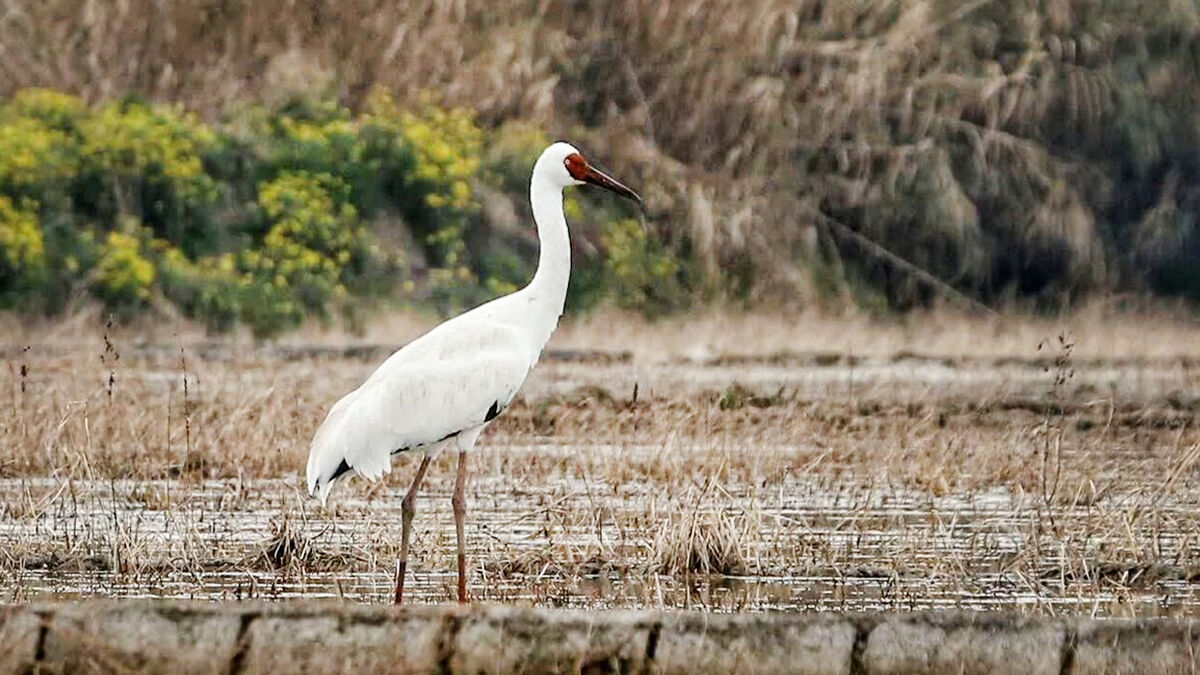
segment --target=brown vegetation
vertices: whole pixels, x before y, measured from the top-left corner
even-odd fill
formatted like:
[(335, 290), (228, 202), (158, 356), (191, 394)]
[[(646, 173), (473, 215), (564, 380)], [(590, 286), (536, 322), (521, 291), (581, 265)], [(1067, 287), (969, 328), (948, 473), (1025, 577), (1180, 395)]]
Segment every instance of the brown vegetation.
[[(470, 549), (481, 599), (553, 605), (858, 608), (1003, 607), (1051, 613), (1067, 608), (1105, 613), (1175, 612), (1194, 607), (1199, 520), (1194, 487), (1200, 450), (1194, 328), (1158, 318), (1172, 349), (1156, 343), (1140, 354), (1133, 339), (1149, 325), (1102, 322), (1069, 325), (1077, 344), (1069, 353), (1050, 331), (1044, 348), (1018, 339), (1038, 327), (1014, 321), (1010, 332), (988, 333), (986, 319), (927, 317), (948, 329), (933, 343), (897, 324), (855, 338), (852, 320), (808, 321), (810, 335), (842, 334), (865, 342), (815, 352), (808, 336), (781, 350), (780, 318), (744, 316), (737, 327), (713, 317), (697, 320), (691, 337), (665, 325), (650, 329), (675, 333), (656, 355), (634, 343), (629, 355), (614, 350), (640, 323), (568, 324), (520, 398), (491, 428), (472, 461)], [(117, 331), (105, 337), (66, 332), (58, 339), (6, 348), (3, 398), (11, 413), (0, 420), (0, 594), (17, 600), (57, 594), (252, 597), (327, 594), (385, 601), (398, 539), (398, 497), (414, 465), (402, 456), (385, 484), (350, 483), (338, 491), (332, 512), (322, 512), (302, 494), (301, 474), (308, 438), (332, 397), (356, 384), (384, 350), (312, 343), (254, 347), (151, 335), (148, 343)], [(452, 457), (433, 463), (417, 521), (415, 598), (451, 598), (449, 491)], [(742, 352), (726, 352), (744, 330)]]
[(882, 246), (962, 291), (994, 302), (1029, 295), (1058, 300), (1094, 288), (1150, 289), (1196, 297), (1196, 154), (1194, 55), (1199, 23), (1195, 10), (1173, 2), (1131, 3), (1060, 0), (1009, 3), (914, 0), (906, 2), (622, 2), (591, 4), (405, 1), (131, 2), (113, 6), (82, 0), (8, 3), (0, 28), (0, 96), (31, 85), (59, 87), (96, 101), (135, 92), (155, 100), (178, 101), (213, 118), (239, 103), (324, 93), (356, 107), (374, 86), (409, 100), (429, 90), (446, 103), (474, 108), (489, 127), (522, 118), (596, 148), (631, 182), (644, 187), (653, 221), (700, 269), (694, 284), (728, 296), (816, 301), (871, 288), (859, 301), (886, 299), (903, 306), (945, 291), (883, 253)]

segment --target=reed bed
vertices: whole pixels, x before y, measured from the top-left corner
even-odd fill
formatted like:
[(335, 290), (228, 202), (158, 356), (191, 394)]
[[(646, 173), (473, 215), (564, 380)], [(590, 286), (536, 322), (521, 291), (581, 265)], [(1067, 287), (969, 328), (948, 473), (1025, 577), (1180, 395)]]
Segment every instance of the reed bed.
[[(1018, 351), (1023, 326), (990, 340), (904, 342), (905, 326), (881, 327), (872, 348), (808, 350), (810, 336), (783, 352), (769, 332), (782, 318), (742, 316), (731, 329), (764, 336), (728, 353), (719, 339), (702, 354), (676, 333), (654, 357), (613, 348), (640, 323), (589, 332), (589, 320), (565, 328), (517, 402), (488, 430), (473, 461), (468, 533), (474, 591), (480, 600), (571, 606), (701, 606), (719, 610), (771, 607), (810, 609), (964, 607), (1132, 615), (1186, 612), (1196, 607), (1200, 521), (1195, 487), (1200, 441), (1193, 328), (1164, 317), (1179, 351), (1138, 353), (1131, 339), (1145, 323), (1070, 322)], [(7, 346), (4, 394), (11, 411), (0, 423), (0, 594), (9, 599), (86, 595), (156, 595), (230, 598), (323, 595), (384, 602), (399, 538), (399, 498), (415, 465), (403, 456), (386, 482), (343, 485), (327, 512), (303, 495), (301, 475), (309, 436), (331, 400), (358, 381), (387, 350), (377, 345), (338, 345), (327, 335), (257, 348), (184, 336), (164, 345), (153, 335), (91, 335), (82, 330), (38, 343)], [(452, 597), (451, 459), (433, 463), (416, 521), (414, 598), (419, 602)], [(817, 335), (836, 333), (857, 320), (812, 320), (804, 324)], [(940, 318), (944, 325), (978, 325), (987, 319)], [(1093, 339), (1125, 346), (1098, 356)]]

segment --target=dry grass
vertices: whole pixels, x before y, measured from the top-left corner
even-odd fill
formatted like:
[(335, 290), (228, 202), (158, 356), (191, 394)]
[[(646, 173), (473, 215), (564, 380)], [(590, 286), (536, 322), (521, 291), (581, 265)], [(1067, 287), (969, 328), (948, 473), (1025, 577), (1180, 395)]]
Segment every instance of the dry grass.
[[(491, 427), (474, 459), (469, 536), (476, 592), (484, 599), (545, 604), (829, 608), (956, 606), (1133, 613), (1185, 611), (1196, 606), (1200, 521), (1195, 482), (1200, 448), (1194, 329), (1184, 322), (1155, 319), (1175, 346), (1135, 349), (1147, 320), (1072, 323), (1073, 352), (1020, 339), (1040, 325), (1029, 321), (998, 332), (990, 320), (929, 316), (932, 332), (856, 319), (808, 320), (793, 336), (769, 334), (787, 324), (782, 317), (702, 317), (687, 326), (595, 317), (566, 327), (518, 402)], [(352, 483), (338, 492), (333, 513), (322, 512), (302, 495), (300, 474), (310, 433), (333, 397), (357, 383), (383, 354), (334, 349), (331, 335), (309, 335), (317, 346), (193, 342), (144, 344), (125, 331), (102, 337), (78, 328), (33, 344), (9, 343), (1, 397), (12, 412), (0, 420), (0, 596), (21, 599), (53, 594), (134, 594), (251, 597), (324, 594), (383, 601), (399, 534), (399, 495), (415, 465), (405, 456), (387, 484)], [(443, 456), (432, 466), (417, 520), (415, 598), (452, 597), (451, 459)], [(815, 353), (816, 337), (848, 333), (848, 327), (878, 332), (855, 345), (831, 340)], [(992, 325), (994, 339), (968, 341), (971, 326)], [(602, 351), (624, 343), (634, 337), (629, 358)], [(689, 351), (694, 342), (712, 343), (702, 359)], [(660, 334), (663, 352), (651, 355), (648, 346)], [(1093, 340), (1112, 346), (1107, 359)]]
[[(27, 86), (53, 86), (99, 101), (134, 92), (154, 100), (179, 102), (212, 118), (245, 101), (277, 101), (294, 94), (334, 96), (353, 107), (376, 85), (408, 100), (432, 90), (447, 104), (472, 107), (487, 126), (521, 118), (598, 149), (629, 182), (645, 187), (650, 212), (693, 249), (709, 283), (749, 258), (755, 266), (753, 295), (817, 302), (828, 297), (818, 266), (835, 275), (856, 264), (867, 278), (894, 273), (840, 241), (830, 215), (967, 291), (1002, 299), (1015, 283), (1035, 287), (1050, 277), (1049, 293), (1118, 285), (1177, 255), (1187, 232), (1176, 223), (1137, 226), (1143, 212), (1109, 214), (1116, 191), (1147, 191), (1136, 199), (1183, 205), (1194, 199), (1177, 178), (1188, 170), (1152, 146), (1186, 139), (1193, 72), (1188, 45), (1199, 24), (1196, 9), (1180, 3), (1104, 4), (1066, 0), (1009, 7), (1000, 3), (927, 0), (838, 3), (759, 0), (744, 2), (626, 0), (604, 4), (409, 0), (273, 0), (246, 5), (215, 0), (131, 1), (112, 6), (93, 0), (0, 1), (0, 97)], [(1135, 154), (1118, 133), (1128, 125), (1146, 163), (1176, 177), (1127, 182), (1107, 169), (1116, 154)], [(923, 297), (910, 278), (877, 285), (901, 303)], [(1014, 253), (1023, 270), (1010, 270), (1002, 259)]]
[[(863, 357), (892, 357), (905, 354), (942, 358), (1039, 358), (1038, 343), (1065, 330), (1083, 337), (1075, 349), (1076, 359), (1200, 359), (1200, 344), (1195, 339), (1200, 320), (1188, 307), (1139, 302), (1119, 295), (1044, 317), (1027, 313), (967, 314), (947, 309), (877, 317), (848, 305), (837, 312), (715, 309), (650, 320), (612, 310), (597, 310), (583, 316), (565, 316), (550, 346), (557, 349), (625, 353), (639, 364), (681, 359), (703, 362), (729, 355), (757, 357), (827, 353)], [(271, 344), (297, 348), (404, 344), (440, 322), (433, 313), (394, 311), (371, 317), (362, 333), (348, 334), (343, 326), (310, 323)], [(96, 308), (87, 308), (69, 317), (43, 320), (0, 313), (0, 332), (9, 348), (28, 345), (68, 345), (83, 350), (98, 343), (103, 350), (102, 321)], [(185, 322), (168, 323), (158, 319), (145, 319), (130, 326), (114, 328), (122, 344), (197, 345), (209, 343), (203, 327)], [(255, 346), (248, 331), (218, 342), (249, 349)]]
[[(496, 441), (515, 442), (538, 436), (652, 444), (666, 439), (785, 444), (866, 432), (885, 444), (902, 443), (952, 419), (997, 434), (994, 443), (1010, 443), (1025, 430), (987, 422), (989, 417), (1035, 416), (1051, 408), (1070, 412), (1081, 427), (1106, 429), (1185, 426), (1195, 408), (1197, 343), (1191, 324), (1163, 318), (1103, 321), (1101, 316), (1059, 323), (930, 315), (890, 324), (855, 318), (829, 319), (748, 315), (674, 320), (653, 324), (604, 316), (567, 324), (511, 411), (488, 432)], [(190, 340), (195, 334), (150, 343), (122, 331), (102, 336), (69, 326), (52, 339), (34, 327), (7, 348), (7, 399), (13, 414), (0, 428), (0, 476), (71, 474), (90, 479), (192, 476), (199, 478), (272, 477), (300, 470), (313, 429), (334, 396), (352, 388), (399, 342), (335, 347), (322, 335), (307, 346), (294, 341), (272, 346)], [(1090, 368), (1055, 401), (1045, 395), (1054, 354), (1038, 345), (1065, 325), (1079, 338), (1072, 359)], [(424, 323), (401, 316), (401, 336), (416, 336)], [(1119, 385), (1104, 368), (1119, 368), (1138, 379)], [(928, 368), (943, 370), (932, 379), (908, 376)], [(900, 457), (896, 471), (908, 474), (908, 457)]]

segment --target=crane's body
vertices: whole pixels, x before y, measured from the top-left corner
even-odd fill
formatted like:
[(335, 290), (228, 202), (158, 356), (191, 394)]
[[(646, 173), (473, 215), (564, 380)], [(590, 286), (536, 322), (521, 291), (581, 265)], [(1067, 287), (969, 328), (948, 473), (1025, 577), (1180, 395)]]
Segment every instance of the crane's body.
[(309, 490), (325, 502), (336, 480), (352, 471), (372, 481), (390, 472), (392, 456), (408, 450), (437, 451), (453, 442), (466, 446), (458, 436), (476, 434), (508, 405), (536, 362), (548, 336), (510, 320), (519, 305), (520, 296), (510, 295), (461, 315), (437, 327), (391, 355), (361, 386), (345, 396), (333, 406), (314, 438), (308, 468)]
[(312, 441), (307, 468), (308, 491), (325, 503), (335, 483), (352, 472), (374, 481), (390, 472), (392, 456), (407, 451), (421, 451), (425, 455), (403, 504), (404, 532), (397, 572), (396, 601), (401, 600), (410, 523), (415, 504), (415, 496), (431, 457), (453, 444), (459, 449), (459, 470), (454, 501), (459, 540), (459, 595), (465, 600), (462, 522), (466, 456), (482, 431), (509, 404), (540, 357), (562, 314), (570, 271), (570, 245), (562, 198), (563, 187), (589, 182), (641, 201), (632, 191), (589, 166), (576, 149), (565, 143), (554, 143), (545, 150), (534, 165), (530, 194), (541, 247), (537, 272), (528, 286), (450, 319), (392, 354), (357, 388), (333, 405)]

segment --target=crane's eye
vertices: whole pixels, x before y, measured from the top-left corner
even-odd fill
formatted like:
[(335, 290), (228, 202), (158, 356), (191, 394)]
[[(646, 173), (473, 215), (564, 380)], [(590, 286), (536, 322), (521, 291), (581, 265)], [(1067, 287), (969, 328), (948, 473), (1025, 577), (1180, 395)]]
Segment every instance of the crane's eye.
[(588, 173), (588, 167), (587, 163), (582, 156), (577, 153), (573, 153), (564, 158), (564, 165), (571, 177), (576, 180), (583, 181)]

